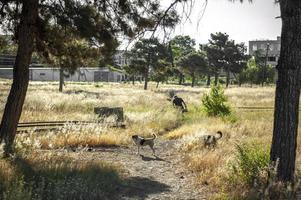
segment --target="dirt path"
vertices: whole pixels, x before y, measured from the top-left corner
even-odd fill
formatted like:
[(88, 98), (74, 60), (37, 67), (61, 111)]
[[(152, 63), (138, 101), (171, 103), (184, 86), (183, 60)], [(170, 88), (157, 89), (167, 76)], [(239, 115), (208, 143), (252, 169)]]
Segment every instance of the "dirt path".
[(117, 197), (112, 197), (112, 199), (133, 200), (144, 200), (148, 199), (157, 200), (171, 199), (188, 200), (197, 200), (206, 199), (205, 193), (207, 195), (206, 189), (200, 189), (200, 187), (195, 187), (193, 173), (185, 169), (182, 163), (183, 158), (177, 152), (174, 146), (175, 141), (169, 141), (157, 139), (155, 146), (157, 157), (152, 156), (150, 148), (146, 147), (140, 150), (141, 156), (137, 155), (137, 151), (136, 147), (132, 146), (129, 148), (101, 148), (95, 149), (91, 152), (81, 152), (85, 155), (81, 156), (84, 161), (98, 160), (103, 160), (107, 162), (119, 165), (126, 170), (126, 183), (118, 188), (116, 188)]

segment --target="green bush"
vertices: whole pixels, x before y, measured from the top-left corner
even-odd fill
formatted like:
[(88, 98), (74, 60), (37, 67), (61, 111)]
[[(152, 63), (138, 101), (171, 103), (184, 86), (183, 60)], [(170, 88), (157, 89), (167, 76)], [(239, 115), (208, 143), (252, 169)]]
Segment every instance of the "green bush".
[(231, 110), (229, 105), (227, 103), (227, 99), (225, 95), (224, 96), (224, 91), (222, 87), (219, 85), (215, 86), (212, 86), (210, 90), (209, 94), (205, 93), (202, 99), (203, 109), (208, 116), (222, 116), (220, 117), (228, 116), (231, 114)]
[(268, 148), (264, 148), (257, 144), (253, 143), (254, 144), (247, 144), (237, 145), (236, 149), (236, 153), (234, 161), (230, 165), (230, 173), (229, 180), (235, 185), (239, 185), (243, 184), (252, 187), (257, 186), (261, 186), (265, 183), (267, 176), (267, 172), (269, 165), (269, 153)]

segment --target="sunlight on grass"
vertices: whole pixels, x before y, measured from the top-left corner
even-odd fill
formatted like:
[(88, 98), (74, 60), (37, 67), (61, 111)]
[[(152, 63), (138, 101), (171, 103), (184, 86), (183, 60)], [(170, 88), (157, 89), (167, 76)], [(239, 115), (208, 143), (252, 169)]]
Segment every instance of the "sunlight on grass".
[[(136, 134), (144, 136), (150, 136), (154, 133), (159, 135), (159, 139), (174, 140), (177, 150), (183, 155), (185, 166), (196, 174), (196, 181), (203, 185), (209, 186), (213, 192), (218, 193), (215, 199), (231, 198), (223, 186), (225, 182), (224, 178), (229, 172), (228, 163), (235, 158), (236, 145), (251, 141), (267, 146), (271, 143), (273, 124), (273, 110), (255, 111), (247, 111), (236, 108), (246, 106), (258, 106), (273, 107), (274, 101), (274, 87), (234, 88), (225, 89), (225, 93), (234, 112), (233, 120), (229, 118), (207, 117), (201, 110), (201, 100), (204, 94), (209, 91), (209, 88), (194, 88), (172, 85), (161, 85), (157, 90), (154, 83), (150, 83), (150, 90), (144, 92), (142, 83), (134, 85), (129, 84), (87, 83), (68, 83), (63, 93), (59, 93), (57, 83), (35, 82), (30, 84), (23, 111), (20, 121), (89, 120), (93, 121), (98, 118), (93, 112), (93, 108), (104, 106), (112, 107), (116, 106), (124, 108), (126, 129), (113, 128), (99, 124), (79, 125), (69, 124), (56, 131), (49, 131), (38, 133), (23, 134), (17, 135), (16, 148), (22, 152), (30, 152), (40, 149), (62, 149), (72, 147), (78, 148), (85, 147), (95, 147), (126, 146), (131, 145), (131, 135)], [(13, 193), (20, 194), (35, 192), (42, 188), (28, 188), (25, 175), (18, 171), (16, 164), (1, 160), (0, 165), (2, 175), (0, 189), (8, 195)], [(47, 168), (47, 163), (51, 162), (56, 163), (49, 166), (53, 171), (58, 165), (73, 171), (73, 162), (65, 161), (60, 164), (56, 161), (52, 161), (48, 155), (43, 159), (39, 154), (36, 159), (34, 154), (22, 159), (30, 161), (36, 173), (43, 177), (48, 177), (37, 169)], [(219, 140), (215, 150), (210, 150), (203, 147), (199, 137), (205, 134), (215, 134), (217, 130), (222, 131), (224, 136)], [(171, 89), (187, 103), (189, 112), (182, 114), (177, 111), (167, 99)], [(0, 79), (0, 111), (3, 112), (4, 107), (10, 84)], [(3, 182), (16, 183), (15, 188), (20, 191), (8, 191), (9, 186)], [(297, 164), (301, 162), (301, 148), (298, 144)], [(85, 165), (76, 164), (74, 168), (89, 171)], [(87, 176), (76, 170), (80, 178)], [(65, 157), (60, 158), (61, 155), (54, 155), (55, 159), (65, 159)], [(58, 183), (67, 187), (65, 182)], [(101, 168), (107, 169), (104, 165), (100, 164)], [(301, 142), (300, 135), (297, 142)], [(216, 188), (223, 188), (218, 192)], [(13, 176), (18, 173), (17, 179)], [(116, 177), (112, 180), (118, 181)], [(55, 191), (60, 191), (57, 187)], [(96, 173), (92, 170), (91, 174)], [(41, 162), (41, 166), (37, 163)]]
[(17, 199), (27, 200), (34, 199), (93, 199), (108, 198), (118, 185), (121, 184), (123, 178), (119, 174), (123, 171), (116, 166), (110, 165), (103, 162), (81, 162), (59, 153), (40, 153), (32, 151), (30, 155), (18, 155), (11, 160), (0, 159), (0, 198), (8, 200)]

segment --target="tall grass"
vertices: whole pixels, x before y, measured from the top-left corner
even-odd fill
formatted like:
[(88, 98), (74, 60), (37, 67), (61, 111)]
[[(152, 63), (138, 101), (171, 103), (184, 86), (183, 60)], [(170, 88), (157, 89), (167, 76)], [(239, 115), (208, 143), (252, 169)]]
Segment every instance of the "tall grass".
[(109, 165), (104, 162), (86, 162), (78, 161), (70, 157), (53, 153), (45, 153), (31, 152), (31, 155), (18, 155), (14, 158), (10, 160), (0, 160), (0, 198), (7, 200), (32, 200), (45, 199), (49, 200), (66, 199), (108, 199), (119, 185), (122, 183), (121, 169), (115, 166)]
[[(232, 193), (227, 193), (224, 177), (231, 173), (229, 165), (237, 156), (237, 144), (242, 145), (251, 141), (268, 147), (271, 142), (273, 117), (273, 111), (249, 112), (234, 108), (244, 106), (274, 106), (274, 88), (270, 87), (261, 88), (233, 88), (225, 89), (224, 93), (233, 109), (237, 118), (233, 120), (226, 120), (216, 117), (207, 117), (201, 110), (201, 99), (204, 93), (208, 92), (209, 88), (194, 88), (171, 85), (161, 85), (159, 89), (155, 89), (155, 84), (150, 84), (150, 90), (144, 92), (142, 84), (131, 85), (127, 84), (118, 84), (68, 83), (63, 93), (58, 93), (58, 84), (42, 82), (36, 82), (30, 84), (22, 115), (20, 121), (85, 120), (94, 120), (98, 117), (93, 113), (93, 107), (107, 106), (111, 107), (116, 106), (124, 108), (126, 129), (119, 129), (107, 127), (99, 124), (93, 125), (68, 125), (57, 131), (52, 131), (19, 135), (17, 137), (16, 148), (30, 152), (34, 149), (53, 149), (71, 147), (79, 148), (89, 146), (93, 147), (104, 146), (117, 146), (130, 145), (130, 137), (133, 133), (147, 136), (153, 133), (163, 135), (163, 139), (175, 140), (177, 150), (183, 155), (183, 161), (191, 171), (195, 172), (197, 178), (196, 182), (209, 187), (213, 193), (219, 193), (216, 197), (233, 199)], [(219, 130), (223, 132), (223, 138), (219, 140), (215, 150), (209, 150), (202, 147), (198, 137), (204, 134), (212, 134)], [(189, 112), (183, 115), (175, 110), (167, 99), (171, 89), (187, 103)], [(3, 111), (10, 84), (5, 81), (0, 81), (0, 112)], [(7, 175), (5, 179), (13, 178), (8, 174), (16, 172), (9, 170), (14, 168), (8, 163), (4, 163), (3, 169)], [(24, 188), (29, 195), (33, 192), (23, 185), (24, 181), (22, 177), (14, 182), (21, 185), (15, 188)], [(299, 144), (297, 148), (298, 153), (297, 164), (301, 161), (301, 149)], [(232, 190), (239, 192), (235, 187), (240, 184), (234, 180)], [(251, 154), (251, 161), (256, 155)], [(298, 145), (301, 140), (299, 136)], [(31, 157), (26, 160), (35, 159)], [(15, 191), (9, 194), (18, 193)], [(21, 190), (20, 194), (25, 194)]]

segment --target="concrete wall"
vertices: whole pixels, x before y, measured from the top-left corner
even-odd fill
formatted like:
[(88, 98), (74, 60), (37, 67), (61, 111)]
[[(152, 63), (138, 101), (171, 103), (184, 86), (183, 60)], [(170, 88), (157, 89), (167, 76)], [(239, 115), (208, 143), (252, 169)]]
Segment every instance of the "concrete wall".
[(0, 78), (12, 79), (13, 77), (13, 69), (11, 68), (1, 68), (0, 71)]

